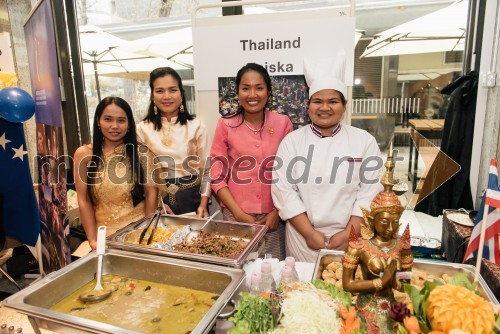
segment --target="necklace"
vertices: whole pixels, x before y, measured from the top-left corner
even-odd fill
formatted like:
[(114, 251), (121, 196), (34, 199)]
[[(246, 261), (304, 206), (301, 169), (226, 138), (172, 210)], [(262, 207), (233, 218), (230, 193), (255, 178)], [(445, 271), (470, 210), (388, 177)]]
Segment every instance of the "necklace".
[[(244, 119), (244, 123), (246, 127), (256, 134), (257, 134), (263, 130), (266, 123), (266, 116), (264, 112), (264, 119), (262, 124), (260, 128), (258, 129), (252, 127), (249, 122), (248, 122)], [(242, 117), (244, 118), (244, 116)]]
[(370, 246), (368, 250), (371, 255), (374, 255), (378, 257), (386, 259), (391, 256), (393, 252), (395, 249), (396, 244), (396, 240), (392, 240), (390, 244), (386, 246), (382, 246), (382, 247), (376, 244), (371, 240), (367, 240)]

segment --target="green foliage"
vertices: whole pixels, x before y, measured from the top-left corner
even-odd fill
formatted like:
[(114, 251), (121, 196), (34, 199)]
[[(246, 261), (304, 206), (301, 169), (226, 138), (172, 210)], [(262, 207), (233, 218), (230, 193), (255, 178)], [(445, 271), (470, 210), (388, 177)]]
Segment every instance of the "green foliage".
[(464, 287), (471, 291), (475, 292), (477, 295), (481, 295), (480, 294), (477, 288), (479, 283), (477, 281), (472, 283), (470, 282), (465, 273), (458, 273), (454, 275), (453, 276), (449, 284)]
[(268, 298), (258, 296), (245, 292), (240, 293), (241, 298), (238, 304), (238, 309), (234, 316), (228, 320), (234, 323), (234, 327), (228, 332), (231, 334), (264, 334), (271, 330), (273, 330), (277, 325), (272, 312), (271, 303), (270, 299)]

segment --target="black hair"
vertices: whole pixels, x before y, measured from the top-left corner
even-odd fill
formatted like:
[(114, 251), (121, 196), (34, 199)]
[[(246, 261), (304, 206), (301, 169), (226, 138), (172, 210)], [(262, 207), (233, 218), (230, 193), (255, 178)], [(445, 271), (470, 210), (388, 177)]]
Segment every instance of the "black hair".
[(92, 163), (89, 165), (87, 175), (87, 193), (92, 204), (94, 204), (94, 200), (93, 187), (96, 179), (89, 176), (94, 175), (98, 171), (99, 165), (103, 162), (102, 158), (103, 154), (102, 149), (104, 142), (104, 137), (99, 125), (99, 121), (105, 108), (113, 103), (125, 111), (128, 121), (128, 130), (123, 139), (125, 146), (125, 155), (128, 159), (132, 168), (134, 179), (134, 187), (131, 193), (135, 196), (142, 197), (144, 193), (144, 189), (142, 184), (144, 180), (144, 175), (140, 163), (137, 148), (136, 128), (131, 107), (125, 100), (119, 97), (109, 96), (101, 100), (97, 106), (94, 117), (93, 130), (93, 146)]
[[(242, 77), (246, 72), (251, 71), (256, 71), (262, 76), (267, 87), (268, 93), (268, 99), (265, 107), (263, 111), (265, 114), (265, 108), (268, 107), (268, 104), (272, 96), (272, 85), (270, 76), (267, 70), (262, 65), (254, 63), (248, 63), (237, 72), (236, 81), (235, 79), (236, 93), (240, 92), (239, 91), (239, 87), (241, 82)], [(239, 115), (243, 115), (243, 109), (240, 104), (236, 113), (229, 115), (224, 118), (230, 118), (235, 117)], [(236, 126), (238, 126), (242, 124), (244, 120), (243, 116), (241, 123)]]
[(151, 92), (151, 99), (146, 116), (143, 121), (148, 121), (154, 124), (155, 131), (161, 130), (162, 126), (161, 119), (161, 112), (154, 113), (154, 103), (153, 99), (154, 89), (154, 82), (156, 79), (170, 75), (177, 81), (179, 89), (181, 93), (182, 102), (181, 103), (184, 108), (184, 112), (179, 112), (176, 123), (183, 125), (187, 124), (187, 121), (195, 118), (195, 115), (189, 113), (187, 108), (187, 104), (185, 95), (185, 91), (183, 87), (182, 80), (178, 72), (173, 69), (169, 67), (161, 67), (153, 70), (150, 74), (149, 84)]

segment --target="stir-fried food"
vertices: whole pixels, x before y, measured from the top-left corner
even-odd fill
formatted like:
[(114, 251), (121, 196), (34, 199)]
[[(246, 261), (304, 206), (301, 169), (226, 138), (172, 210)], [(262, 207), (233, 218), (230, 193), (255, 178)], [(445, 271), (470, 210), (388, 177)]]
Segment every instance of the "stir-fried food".
[(201, 232), (198, 236), (190, 240), (185, 240), (181, 243), (175, 246), (174, 245), (174, 250), (198, 254), (211, 255), (221, 257), (229, 257), (236, 256), (244, 250), (246, 242), (240, 238), (236, 238), (210, 233), (205, 233)]

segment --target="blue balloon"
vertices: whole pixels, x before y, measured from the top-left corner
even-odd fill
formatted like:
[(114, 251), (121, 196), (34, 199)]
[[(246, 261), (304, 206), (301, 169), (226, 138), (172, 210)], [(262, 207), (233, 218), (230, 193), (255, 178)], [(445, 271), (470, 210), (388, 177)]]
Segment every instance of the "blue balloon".
[(31, 95), (25, 91), (19, 88), (14, 87), (4, 88), (5, 89), (0, 90), (0, 117), (5, 119), (10, 122), (16, 123), (20, 123), (26, 121), (32, 117), (35, 111), (35, 102)]

